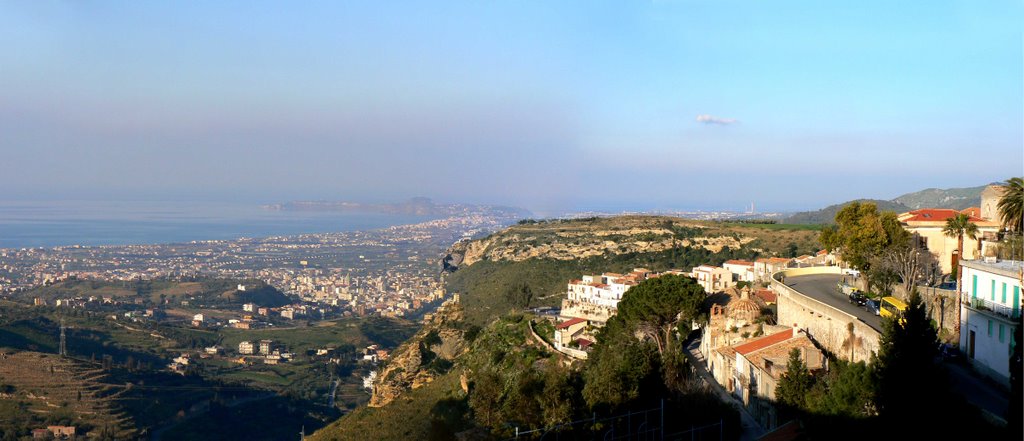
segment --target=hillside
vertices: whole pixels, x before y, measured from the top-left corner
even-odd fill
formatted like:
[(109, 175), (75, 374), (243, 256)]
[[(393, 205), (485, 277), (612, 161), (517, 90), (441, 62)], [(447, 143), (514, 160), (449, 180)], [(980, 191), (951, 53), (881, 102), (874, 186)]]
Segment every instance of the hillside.
[[(522, 305), (514, 306), (504, 293), (517, 284), (526, 283), (534, 296), (528, 306), (559, 305), (568, 282), (586, 273), (623, 272), (639, 266), (658, 271), (673, 268), (687, 268), (704, 263), (719, 264), (726, 259), (810, 253), (817, 249), (817, 226), (704, 222), (661, 216), (625, 216), (574, 220), (526, 221), (485, 238), (455, 244), (444, 258), (447, 291), (460, 293), (460, 303), (447, 307), (396, 352), (379, 374), (370, 406), (356, 410), (313, 435), (314, 440), (365, 439), (368, 432), (378, 439), (498, 439), (514, 436), (513, 427), (535, 427), (594, 415), (580, 394), (587, 363), (571, 363), (542, 340), (533, 336), (532, 326), (550, 339), (551, 323), (522, 312)], [(680, 422), (728, 420), (737, 416), (712, 397), (694, 391), (670, 392), (659, 389), (622, 406), (650, 406), (642, 400), (662, 395), (685, 416)], [(601, 425), (569, 429), (584, 439), (592, 438)]]
[(719, 264), (730, 259), (751, 259), (762, 256), (811, 254), (818, 249), (816, 226), (703, 222), (660, 216), (621, 216), (567, 221), (525, 222), (479, 240), (460, 242), (451, 248), (445, 260), (447, 269), (455, 271), (446, 279), (447, 291), (460, 293), (468, 321), (481, 326), (514, 307), (504, 298), (508, 288), (524, 282), (534, 294), (531, 306), (554, 306), (559, 305), (568, 282), (586, 273), (625, 272), (638, 267), (661, 271), (675, 268), (687, 270), (701, 264)]
[(797, 224), (833, 224), (836, 214), (844, 207), (854, 202), (869, 203), (874, 203), (878, 207), (879, 211), (892, 211), (898, 213), (906, 212), (911, 210), (911, 208), (898, 202), (873, 199), (859, 199), (829, 206), (819, 210), (813, 211), (799, 212), (794, 214), (785, 220), (786, 223)]
[(902, 204), (912, 209), (927, 208), (950, 208), (959, 210), (980, 205), (980, 195), (986, 186), (980, 186), (976, 187), (941, 189), (931, 188), (902, 195), (893, 199), (892, 201)]
[[(200, 304), (211, 306), (228, 306), (254, 303), (260, 306), (275, 307), (291, 303), (289, 297), (275, 288), (260, 281), (250, 280), (202, 279), (191, 281), (159, 280), (142, 280), (126, 282), (113, 282), (82, 279), (69, 279), (50, 285), (39, 287), (19, 293), (17, 297), (23, 299), (41, 298), (50, 303), (59, 298), (85, 298), (92, 297), (103, 298), (107, 297), (128, 301), (141, 297), (144, 302), (161, 305), (163, 299), (178, 301), (185, 299), (193, 300)], [(237, 289), (239, 284), (245, 285), (245, 290)]]
[(976, 187), (941, 189), (931, 188), (902, 195), (890, 200), (868, 199), (859, 199), (829, 206), (819, 210), (800, 212), (794, 214), (782, 221), (789, 224), (829, 224), (834, 223), (835, 214), (845, 206), (853, 202), (868, 202), (875, 203), (881, 211), (893, 211), (899, 213), (922, 208), (948, 208), (960, 210), (980, 205), (980, 195), (985, 186)]
[(31, 429), (45, 427), (49, 425), (74, 425), (79, 434), (87, 433), (91, 436), (104, 436), (114, 439), (131, 439), (137, 434), (131, 417), (124, 412), (122, 395), (129, 389), (125, 384), (111, 384), (105, 371), (96, 363), (89, 363), (38, 352), (3, 353), (0, 357), (0, 433), (27, 436)]

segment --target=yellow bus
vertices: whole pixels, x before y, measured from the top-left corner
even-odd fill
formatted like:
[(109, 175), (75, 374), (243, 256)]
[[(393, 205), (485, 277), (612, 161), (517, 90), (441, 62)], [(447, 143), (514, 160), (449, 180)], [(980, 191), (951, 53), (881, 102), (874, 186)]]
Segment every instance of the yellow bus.
[(879, 313), (881, 317), (888, 317), (897, 319), (902, 323), (904, 319), (903, 317), (907, 309), (908, 305), (901, 300), (891, 296), (889, 297), (883, 297), (881, 300)]

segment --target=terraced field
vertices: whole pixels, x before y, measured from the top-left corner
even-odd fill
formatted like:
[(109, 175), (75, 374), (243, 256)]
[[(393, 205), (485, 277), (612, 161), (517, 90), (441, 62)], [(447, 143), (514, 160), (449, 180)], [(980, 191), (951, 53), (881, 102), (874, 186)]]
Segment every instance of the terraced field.
[(86, 433), (90, 438), (96, 436), (117, 439), (132, 439), (136, 436), (135, 424), (119, 404), (119, 397), (129, 389), (125, 386), (106, 383), (107, 376), (99, 365), (63, 358), (57, 355), (26, 351), (0, 354), (0, 433), (13, 433), (17, 436), (29, 435), (32, 428), (40, 428), (49, 425), (68, 425), (75, 426), (79, 434)]

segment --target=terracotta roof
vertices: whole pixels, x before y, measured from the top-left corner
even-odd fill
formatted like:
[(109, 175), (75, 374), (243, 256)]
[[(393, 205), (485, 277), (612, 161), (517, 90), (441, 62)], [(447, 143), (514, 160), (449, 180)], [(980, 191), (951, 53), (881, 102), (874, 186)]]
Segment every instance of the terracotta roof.
[(586, 322), (586, 320), (582, 318), (573, 318), (557, 325), (556, 325), (555, 329), (565, 329), (576, 324)]
[(773, 291), (769, 289), (762, 289), (755, 292), (755, 296), (768, 303), (773, 303), (777, 301), (777, 294)]
[(783, 342), (793, 337), (793, 332), (791, 329), (787, 329), (778, 333), (757, 338), (735, 347), (734, 348), (737, 352), (743, 355)]
[[(944, 222), (960, 213), (956, 210), (952, 209), (935, 209), (927, 208), (915, 210), (899, 215), (898, 218), (901, 222)], [(985, 222), (983, 219), (969, 214), (969, 221), (974, 223)]]
[(768, 262), (773, 263), (784, 263), (789, 262), (793, 259), (787, 258), (777, 257), (773, 257), (768, 259)]
[(580, 338), (576, 340), (576, 343), (581, 347), (579, 348), (585, 349), (593, 344), (593, 342), (589, 340), (581, 338)]
[(980, 211), (981, 211), (980, 207), (970, 207), (960, 211), (960, 213), (969, 215), (970, 216), (974, 217), (981, 218), (981, 216)]
[(724, 264), (740, 265), (747, 266), (753, 266), (753, 262), (751, 262), (743, 260), (727, 260)]
[(827, 255), (828, 253), (828, 251), (823, 249), (823, 250), (818, 251), (816, 254), (819, 256), (823, 255)]

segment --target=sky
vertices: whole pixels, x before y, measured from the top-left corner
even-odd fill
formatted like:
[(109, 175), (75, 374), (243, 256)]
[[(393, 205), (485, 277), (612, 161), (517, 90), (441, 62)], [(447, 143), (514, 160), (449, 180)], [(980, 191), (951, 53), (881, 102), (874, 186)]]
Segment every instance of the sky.
[(856, 198), (888, 199), (920, 189), (976, 186), (1024, 174), (1024, 12), (1020, 1), (842, 1), (717, 1), (259, 2), (87, 2), (30, 0), (0, 2), (0, 200), (210, 200), (268, 202), (307, 199), (393, 201), (421, 195), (442, 201), (517, 205), (537, 211), (574, 210), (744, 209), (754, 202), (759, 211), (811, 209)]

